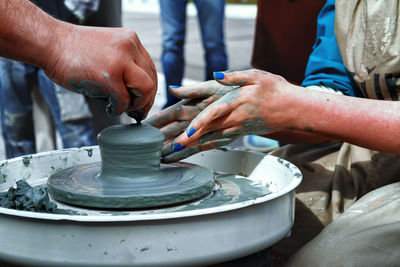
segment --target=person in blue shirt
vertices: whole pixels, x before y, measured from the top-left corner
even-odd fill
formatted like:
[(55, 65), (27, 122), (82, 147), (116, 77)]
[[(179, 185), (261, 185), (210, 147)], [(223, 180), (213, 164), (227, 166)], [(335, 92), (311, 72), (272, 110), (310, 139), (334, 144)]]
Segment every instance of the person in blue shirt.
[[(272, 154), (286, 159), (298, 166), (303, 174), (303, 181), (296, 190), (296, 215), (291, 238), (283, 240), (273, 247), (280, 255), (291, 256), (288, 266), (353, 266), (374, 265), (396, 266), (400, 261), (400, 252), (398, 243), (400, 194), (400, 138), (399, 101), (384, 101), (379, 99), (396, 100), (396, 78), (400, 72), (391, 60), (396, 58), (398, 48), (391, 49), (390, 35), (379, 39), (374, 35), (392, 33), (398, 28), (388, 28), (387, 32), (375, 29), (389, 27), (388, 18), (397, 21), (397, 9), (389, 7), (391, 3), (361, 1), (357, 6), (354, 1), (328, 0), (318, 16), (317, 40), (307, 66), (305, 78), (301, 86), (289, 83), (283, 77), (255, 69), (243, 71), (223, 72), (214, 73), (215, 80), (191, 86), (169, 89), (173, 94), (184, 100), (147, 120), (160, 129), (168, 137), (163, 147), (163, 162), (175, 162), (200, 151), (226, 145), (242, 135), (255, 134), (278, 140), (289, 144), (272, 152)], [(373, 50), (370, 46), (363, 46), (364, 38), (373, 46), (371, 35), (378, 44)], [(375, 15), (393, 11), (389, 16), (382, 16), (381, 22)], [(394, 53), (394, 55), (380, 55), (380, 53)], [(376, 55), (382, 56), (377, 61)]]

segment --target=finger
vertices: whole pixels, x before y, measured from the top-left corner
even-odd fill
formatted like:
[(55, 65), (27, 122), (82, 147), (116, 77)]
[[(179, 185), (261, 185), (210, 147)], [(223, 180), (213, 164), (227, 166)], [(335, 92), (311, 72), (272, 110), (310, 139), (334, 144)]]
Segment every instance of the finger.
[(175, 146), (176, 142), (176, 140), (172, 140), (172, 139), (164, 143), (162, 150), (162, 156), (164, 157), (169, 155), (170, 154), (189, 148), (205, 145), (207, 148), (207, 144), (216, 140), (220, 140), (224, 139), (225, 140), (230, 139), (234, 140), (235, 139), (240, 135), (235, 127), (230, 127), (230, 128), (208, 133), (198, 139), (192, 140), (186, 145), (180, 146)]
[(220, 83), (227, 86), (241, 86), (251, 84), (258, 83), (261, 78), (261, 75), (264, 75), (269, 73), (263, 71), (257, 70), (246, 70), (244, 71), (220, 72), (214, 72), (213, 75), (215, 80)]
[(183, 108), (182, 106), (188, 103), (189, 103), (190, 100), (183, 100), (159, 112), (146, 120), (146, 122), (150, 124), (155, 127), (160, 128), (174, 121), (177, 121), (179, 116), (178, 112)]
[(179, 121), (175, 121), (165, 126), (160, 129), (163, 134), (164, 134), (165, 138), (165, 140), (169, 140), (179, 135), (188, 127), (189, 123), (188, 121), (183, 121), (177, 122)]
[[(153, 94), (152, 92), (151, 96), (151, 98), (144, 107), (143, 110), (143, 118), (147, 117), (147, 115), (151, 108), (154, 102), (157, 89), (158, 81), (158, 79), (155, 65), (147, 51), (143, 46), (139, 39), (139, 38), (136, 34), (135, 36), (137, 39), (137, 43), (136, 43), (138, 48), (141, 53), (142, 57), (139, 56), (139, 58), (135, 58), (135, 62), (137, 62), (138, 66), (142, 67), (152, 80), (154, 84)], [(139, 60), (144, 59), (146, 63), (143, 63)], [(137, 103), (133, 103), (136, 104), (137, 106)]]
[(224, 95), (235, 87), (227, 86), (223, 85), (213, 80), (205, 82), (182, 87), (174, 86), (169, 86), (169, 92), (175, 96), (182, 99), (208, 98), (213, 95)]
[(107, 113), (112, 116), (122, 114), (127, 108), (130, 102), (130, 98), (128, 93), (123, 83), (115, 83), (111, 85), (106, 85), (106, 83), (99, 82), (95, 82), (90, 80), (84, 80), (78, 83), (78, 82), (72, 80), (70, 83), (75, 92), (80, 93), (93, 98), (97, 98), (105, 100), (108, 100)]
[(189, 138), (196, 139), (210, 131), (214, 125), (214, 121), (223, 116), (232, 112), (232, 110), (240, 104), (240, 100), (238, 97), (240, 93), (240, 88), (233, 90), (218, 100), (211, 104), (192, 120), (191, 124), (188, 126), (187, 130), (176, 139), (176, 144), (183, 146), (190, 142)]
[(130, 102), (130, 97), (126, 89), (124, 84), (120, 83), (117, 87), (115, 87), (111, 90), (110, 91), (111, 93), (108, 98), (109, 103), (107, 106), (107, 113), (113, 116), (121, 114), (127, 110)]
[(154, 103), (154, 96), (145, 106), (142, 110), (141, 108), (142, 112), (142, 119), (145, 119), (146, 118)]
[(188, 157), (201, 151), (201, 147), (199, 146), (195, 146), (197, 147), (194, 147), (182, 150), (181, 151), (170, 154), (162, 158), (161, 161), (164, 163), (171, 163), (176, 162), (180, 160)]
[(92, 81), (93, 80), (83, 80), (79, 82), (72, 79), (70, 81), (71, 88), (72, 86), (73, 91), (84, 95), (89, 97), (102, 99), (107, 100), (112, 90), (105, 83)]
[(200, 145), (201, 149), (201, 151), (204, 151), (217, 148), (228, 145), (234, 141), (240, 136), (238, 135), (234, 135), (226, 138), (223, 138), (204, 143), (205, 144)]
[(164, 156), (168, 155), (172, 153), (173, 153), (173, 147), (174, 141), (175, 140), (171, 139), (165, 142), (164, 143), (161, 150), (161, 155)]
[(177, 162), (178, 161), (188, 157), (201, 151), (203, 151), (217, 148), (223, 146), (225, 146), (229, 144), (234, 141), (237, 137), (233, 137), (231, 138), (227, 138), (211, 141), (213, 142), (208, 142), (204, 144), (184, 149), (180, 151), (167, 155), (162, 158), (162, 162), (167, 163)]
[(114, 95), (110, 95), (109, 99), (108, 97), (108, 102), (109, 102), (106, 108), (108, 114), (112, 116), (121, 115), (128, 107), (129, 100), (127, 101), (119, 99), (119, 98)]
[(186, 99), (179, 102), (165, 109), (154, 115), (150, 118), (145, 121), (158, 128), (160, 128), (174, 121), (190, 121), (194, 119), (199, 113), (218, 98), (218, 96), (212, 96), (206, 99)]
[(147, 51), (143, 46), (137, 34), (134, 34), (134, 41), (136, 45), (143, 57), (139, 57), (139, 59), (143, 59), (142, 58), (146, 61), (146, 64), (139, 62), (136, 63), (140, 66), (147, 66), (144, 68), (147, 73), (155, 82), (157, 85), (157, 75), (156, 68), (153, 61)]
[(131, 62), (126, 68), (124, 72), (124, 79), (127, 88), (131, 88), (131, 92), (137, 97), (131, 100), (130, 106), (131, 110), (144, 109), (144, 115), (146, 115), (149, 109), (148, 106), (153, 104), (153, 97), (156, 91), (156, 87), (154, 81), (148, 76), (146, 72), (137, 65)]
[(209, 132), (202, 136), (198, 139), (194, 140), (191, 140), (191, 142), (185, 145), (185, 148), (189, 148), (200, 145), (205, 145), (211, 142), (224, 139), (224, 140), (231, 139), (235, 139), (241, 135), (241, 129), (238, 127), (229, 127), (231, 128), (226, 128), (221, 130), (213, 131)]

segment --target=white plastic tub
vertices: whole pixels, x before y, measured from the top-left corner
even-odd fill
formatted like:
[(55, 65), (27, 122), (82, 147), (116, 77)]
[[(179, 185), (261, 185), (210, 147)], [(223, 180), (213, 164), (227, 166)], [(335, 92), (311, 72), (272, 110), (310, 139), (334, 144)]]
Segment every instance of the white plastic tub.
[[(45, 266), (175, 266), (206, 265), (222, 262), (245, 256), (269, 247), (287, 235), (293, 225), (294, 215), (294, 190), (302, 179), (301, 173), (293, 164), (276, 157), (247, 151), (226, 149), (209, 151), (192, 156), (186, 162), (202, 165), (214, 171), (237, 174), (234, 178), (240, 179), (244, 177), (267, 186), (272, 193), (251, 199), (243, 200), (234, 199), (229, 202), (208, 206), (201, 203), (185, 207), (180, 206), (150, 210), (128, 211), (107, 211), (75, 209), (88, 215), (70, 215), (37, 213), (0, 208), (0, 259), (22, 264)], [(47, 152), (0, 162), (0, 192), (7, 191), (18, 179), (23, 179), (33, 186), (45, 184), (47, 178), (58, 170), (81, 164), (91, 163), (100, 161), (99, 148), (96, 146), (83, 148)], [(234, 191), (241, 191), (240, 187), (234, 185)], [(59, 207), (72, 208), (65, 205)]]

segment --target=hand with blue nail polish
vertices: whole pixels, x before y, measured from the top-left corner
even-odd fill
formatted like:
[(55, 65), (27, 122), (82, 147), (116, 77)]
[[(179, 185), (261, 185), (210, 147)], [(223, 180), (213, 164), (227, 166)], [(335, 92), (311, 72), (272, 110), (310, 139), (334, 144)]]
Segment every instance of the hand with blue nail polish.
[[(215, 81), (209, 81), (198, 84), (184, 87), (176, 86), (170, 86), (170, 93), (183, 100), (159, 112), (146, 120), (146, 122), (161, 129), (165, 136), (167, 141), (175, 138), (183, 132), (188, 126), (191, 121), (203, 110), (209, 105), (217, 100), (230, 91), (235, 88), (230, 86), (225, 86)], [(188, 129), (188, 134), (192, 135), (195, 130)]]
[[(183, 132), (171, 142), (186, 147), (186, 153), (182, 150), (164, 149), (164, 161), (170, 162), (207, 149), (216, 148), (222, 145), (226, 145), (233, 141), (238, 137), (250, 134), (255, 134), (264, 135), (273, 133), (284, 129), (285, 125), (281, 123), (282, 116), (287, 110), (286, 106), (281, 106), (279, 99), (289, 92), (286, 88), (290, 88), (293, 86), (281, 77), (273, 74), (254, 69), (245, 71), (221, 72), (213, 73), (217, 82), (225, 87), (222, 93), (217, 90), (209, 90), (207, 91), (222, 96), (217, 98), (200, 112), (193, 119)], [(201, 90), (194, 90), (195, 86), (191, 88), (182, 87), (173, 91), (183, 98), (188, 97), (199, 96), (206, 91), (203, 86)]]
[(214, 72), (213, 75), (216, 80), (223, 80), (225, 76), (223, 72)]
[[(202, 101), (207, 101), (200, 110), (195, 110), (190, 114), (185, 115), (193, 120), (184, 121), (187, 126), (177, 137), (175, 130), (173, 135), (163, 146), (162, 154), (164, 162), (178, 161), (195, 153), (227, 144), (240, 136), (252, 134), (260, 135), (290, 144), (317, 144), (330, 141), (342, 141), (373, 150), (389, 153), (399, 153), (400, 149), (395, 140), (400, 138), (396, 122), (397, 110), (400, 109), (398, 101), (386, 101), (358, 98), (335, 93), (327, 90), (321, 90), (306, 88), (289, 83), (283, 77), (259, 70), (254, 70), (226, 72), (222, 74), (215, 74), (217, 83), (221, 85), (221, 90), (216, 90), (217, 86), (210, 81), (209, 87), (205, 88), (204, 84), (194, 85), (190, 88), (183, 88), (174, 89), (174, 93), (184, 98), (193, 100), (197, 97), (208, 96)], [(382, 130), (389, 135), (381, 135)], [(376, 140), (376, 136), (382, 137)], [(170, 124), (178, 123), (175, 121)]]
[(193, 128), (189, 129), (189, 131), (187, 133), (187, 137), (191, 137), (196, 131), (195, 128)]
[[(179, 160), (198, 152), (228, 144), (241, 136), (252, 134), (261, 135), (286, 142), (288, 137), (292, 142), (295, 138), (302, 138), (308, 142), (317, 142), (329, 140), (326, 136), (314, 133), (307, 121), (305, 116), (298, 116), (303, 113), (298, 109), (297, 104), (304, 104), (305, 95), (315, 93), (313, 91), (291, 84), (280, 76), (263, 71), (253, 69), (251, 70), (216, 73), (216, 77), (222, 78), (215, 81), (210, 81), (188, 87), (181, 87), (170, 91), (184, 100), (172, 109), (163, 111), (152, 121), (156, 127), (162, 127), (166, 125), (170, 130), (172, 126), (180, 127), (173, 130), (173, 134), (169, 134), (162, 151), (163, 161), (168, 162)], [(201, 104), (201, 108), (185, 108), (184, 104), (197, 99)], [(175, 115), (185, 109), (185, 124), (180, 122)]]

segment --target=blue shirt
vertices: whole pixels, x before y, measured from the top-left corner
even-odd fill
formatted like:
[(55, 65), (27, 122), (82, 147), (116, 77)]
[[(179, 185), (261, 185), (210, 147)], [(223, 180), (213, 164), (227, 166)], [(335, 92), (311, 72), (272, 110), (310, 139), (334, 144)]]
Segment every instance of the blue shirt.
[(322, 85), (336, 89), (341, 90), (344, 94), (353, 96), (355, 95), (350, 77), (347, 72), (344, 66), (334, 32), (335, 14), (335, 0), (328, 0), (318, 16), (317, 25), (317, 35), (316, 42), (313, 47), (313, 51), (310, 56), (307, 64), (305, 76), (302, 86)]

